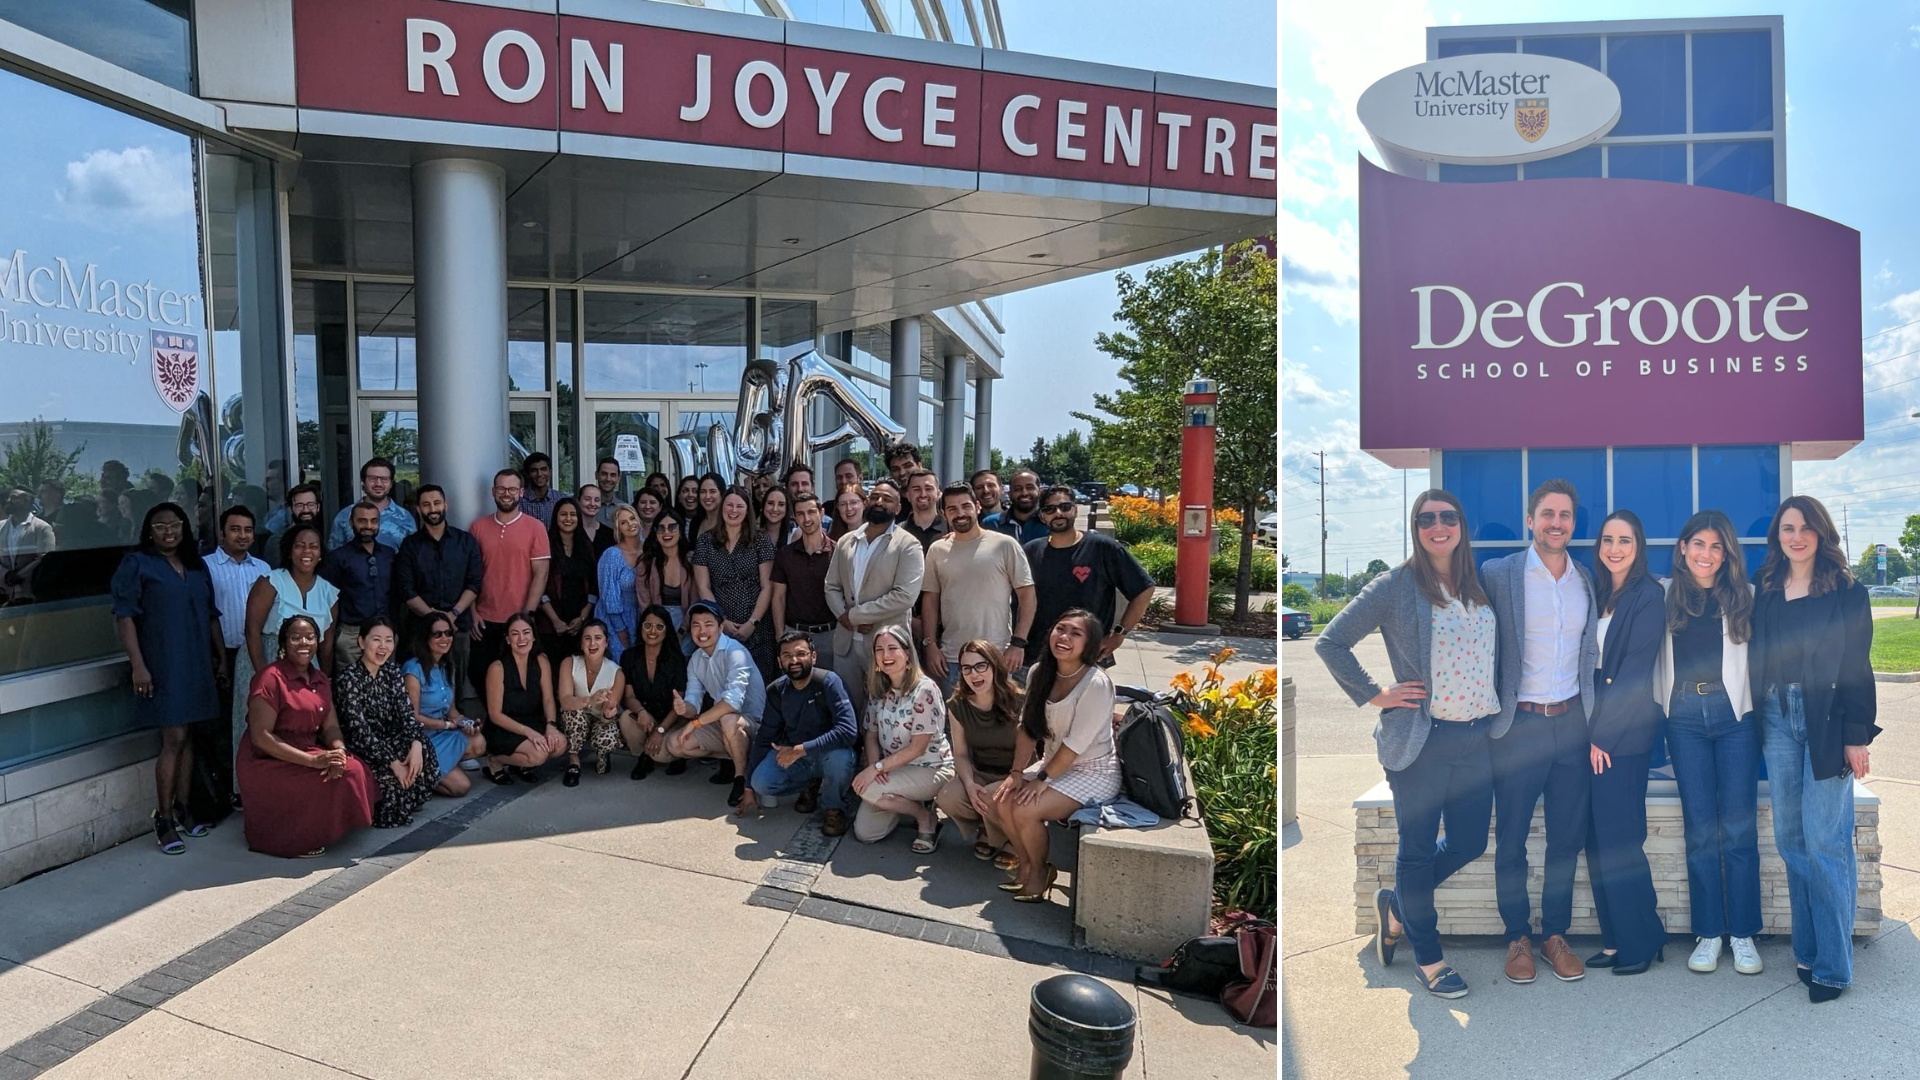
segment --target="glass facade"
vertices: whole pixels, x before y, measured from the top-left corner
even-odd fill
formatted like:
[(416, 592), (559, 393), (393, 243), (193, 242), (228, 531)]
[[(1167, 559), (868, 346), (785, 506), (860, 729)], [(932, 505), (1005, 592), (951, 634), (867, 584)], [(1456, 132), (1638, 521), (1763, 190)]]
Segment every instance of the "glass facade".
[(0, 18), (180, 91), (192, 94), (195, 84), (190, 0), (0, 0)]

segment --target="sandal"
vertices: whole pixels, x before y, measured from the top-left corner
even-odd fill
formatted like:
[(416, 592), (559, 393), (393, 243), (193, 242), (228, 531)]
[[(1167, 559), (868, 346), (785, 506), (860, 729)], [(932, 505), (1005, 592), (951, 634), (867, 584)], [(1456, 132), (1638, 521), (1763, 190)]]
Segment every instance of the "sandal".
[(177, 832), (175, 823), (171, 818), (161, 817), (156, 809), (151, 814), (157, 842), (164, 854), (177, 855), (185, 851), (186, 845)]
[(184, 835), (191, 838), (203, 838), (212, 831), (212, 826), (195, 820), (187, 807), (181, 804), (176, 803), (174, 807), (174, 820), (180, 832)]
[(996, 869), (1010, 873), (1016, 871), (1018, 866), (1018, 857), (1003, 845), (1002, 849), (993, 856), (993, 864)]
[(305, 859), (317, 858), (325, 855), (326, 851), (325, 845), (312, 850), (295, 857)]
[(983, 836), (976, 840), (972, 847), (972, 853), (977, 860), (986, 861), (994, 859), (996, 855), (996, 850)]
[(502, 767), (498, 772), (488, 769), (483, 772), (489, 780), (498, 785), (512, 785), (517, 781), (509, 767)]
[(919, 832), (911, 845), (911, 850), (917, 854), (930, 854), (936, 851), (938, 847), (941, 823), (936, 813), (933, 827), (930, 832)]
[(570, 788), (579, 786), (582, 773), (580, 765), (569, 765), (563, 775), (563, 786)]

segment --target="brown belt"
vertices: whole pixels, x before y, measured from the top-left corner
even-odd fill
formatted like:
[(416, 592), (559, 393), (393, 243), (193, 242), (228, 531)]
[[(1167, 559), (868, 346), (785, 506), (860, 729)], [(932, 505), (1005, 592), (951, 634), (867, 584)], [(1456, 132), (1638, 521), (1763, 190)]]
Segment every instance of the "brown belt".
[(1576, 699), (1570, 698), (1563, 701), (1551, 703), (1541, 703), (1522, 701), (1516, 704), (1517, 710), (1550, 717), (1560, 715), (1570, 711)]

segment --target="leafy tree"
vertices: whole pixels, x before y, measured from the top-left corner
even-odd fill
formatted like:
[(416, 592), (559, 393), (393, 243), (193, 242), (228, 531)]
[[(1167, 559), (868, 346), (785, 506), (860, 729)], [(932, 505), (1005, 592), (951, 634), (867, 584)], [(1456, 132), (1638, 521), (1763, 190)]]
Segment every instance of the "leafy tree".
[(1377, 558), (1370, 561), (1365, 568), (1365, 573), (1369, 575), (1369, 581), (1372, 576), (1387, 572), (1391, 569), (1387, 563), (1383, 560)]
[(50, 425), (41, 418), (34, 418), (26, 428), (4, 447), (4, 459), (0, 461), (0, 487), (18, 487), (36, 493), (41, 483), (51, 480), (62, 483), (68, 488), (70, 497), (76, 492), (72, 480), (78, 472), (77, 462), (85, 448), (85, 442), (71, 450), (62, 449), (55, 439)]
[[(1857, 580), (1869, 585), (1877, 584), (1877, 550), (1875, 544), (1870, 543), (1864, 546), (1861, 558), (1853, 565), (1853, 572)], [(1902, 549), (1904, 545), (1899, 546), (1889, 545), (1888, 556), (1888, 579), (1889, 583), (1913, 573), (1912, 564)], [(1914, 519), (1909, 519), (1911, 530)]]
[(1323, 597), (1330, 599), (1336, 599), (1349, 595), (1351, 591), (1349, 579), (1339, 574), (1330, 572), (1323, 575), (1322, 581), (1323, 587)]
[[(1893, 551), (1897, 550), (1904, 554), (1909, 565), (1920, 566), (1920, 513), (1908, 517), (1901, 535), (1896, 546), (1890, 546), (1889, 559), (1891, 574), (1891, 567)], [(1868, 544), (1868, 550), (1872, 551), (1872, 546)]]
[(1123, 390), (1093, 397), (1098, 414), (1074, 413), (1092, 425), (1094, 459), (1100, 473), (1111, 481), (1178, 489), (1185, 383), (1196, 374), (1213, 381), (1219, 394), (1214, 474), (1216, 501), (1238, 508), (1242, 517), (1235, 615), (1245, 617), (1251, 593), (1253, 537), (1262, 506), (1271, 501), (1277, 473), (1277, 284), (1274, 263), (1250, 243), (1235, 244), (1230, 263), (1221, 249), (1147, 268), (1143, 280), (1123, 272), (1118, 278), (1120, 332), (1098, 334), (1095, 346), (1118, 362)]
[(1285, 606), (1304, 610), (1312, 601), (1312, 593), (1304, 586), (1297, 583), (1284, 585), (1282, 592), (1282, 603)]

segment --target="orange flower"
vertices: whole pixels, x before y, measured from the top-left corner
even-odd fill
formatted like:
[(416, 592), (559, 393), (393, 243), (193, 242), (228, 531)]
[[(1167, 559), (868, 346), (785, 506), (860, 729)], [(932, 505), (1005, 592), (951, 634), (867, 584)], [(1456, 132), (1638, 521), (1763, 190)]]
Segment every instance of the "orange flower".
[(1237, 650), (1229, 646), (1223, 646), (1210, 657), (1211, 661), (1216, 664), (1224, 663), (1230, 660), (1237, 655)]
[(1190, 693), (1194, 690), (1195, 682), (1190, 672), (1182, 671), (1174, 676), (1170, 683), (1173, 688), (1184, 693)]
[(1278, 688), (1278, 679), (1277, 668), (1263, 668), (1254, 675), (1256, 690), (1262, 696), (1272, 696)]
[(1216, 734), (1216, 729), (1203, 717), (1197, 713), (1189, 713), (1186, 718), (1188, 730), (1200, 737), (1210, 737)]
[(1222, 676), (1214, 662), (1209, 662), (1203, 667), (1204, 675), (1204, 682), (1210, 685), (1216, 685), (1222, 681)]

